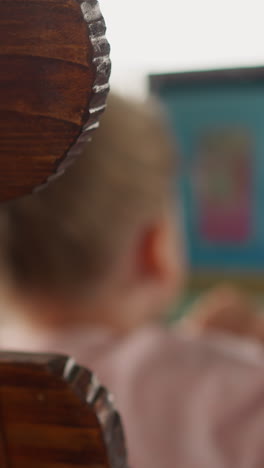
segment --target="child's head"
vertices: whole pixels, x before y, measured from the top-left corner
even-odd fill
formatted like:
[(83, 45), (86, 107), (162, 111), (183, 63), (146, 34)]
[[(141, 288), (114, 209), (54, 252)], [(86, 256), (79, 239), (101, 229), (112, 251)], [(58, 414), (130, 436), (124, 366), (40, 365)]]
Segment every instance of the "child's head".
[(182, 286), (184, 257), (182, 240), (179, 232), (180, 224), (173, 201), (173, 152), (169, 138), (159, 119), (154, 115), (155, 109), (123, 100), (115, 96), (110, 96), (107, 109), (102, 119), (101, 126), (95, 133), (93, 141), (87, 146), (86, 154), (60, 178), (44, 191), (20, 201), (13, 202), (7, 206), (9, 237), (7, 248), (8, 270), (18, 298), (24, 306), (28, 316), (42, 324), (64, 326), (86, 322), (123, 329), (131, 329), (160, 314)]

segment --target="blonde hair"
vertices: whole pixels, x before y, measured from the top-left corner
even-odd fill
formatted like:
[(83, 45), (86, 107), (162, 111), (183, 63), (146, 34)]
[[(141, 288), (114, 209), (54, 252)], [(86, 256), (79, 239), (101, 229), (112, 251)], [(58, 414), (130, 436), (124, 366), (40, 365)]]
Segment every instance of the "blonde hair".
[(18, 201), (10, 203), (6, 208), (9, 232), (7, 250), (8, 263), (12, 279), (18, 287), (35, 289), (47, 292), (71, 292), (85, 285), (93, 285), (109, 272), (131, 232), (142, 222), (146, 223), (159, 214), (170, 196), (172, 165), (172, 149), (170, 140), (158, 114), (158, 109), (154, 106), (127, 101), (114, 95), (110, 95), (107, 108), (92, 142), (88, 144), (84, 155), (59, 179), (42, 192)]

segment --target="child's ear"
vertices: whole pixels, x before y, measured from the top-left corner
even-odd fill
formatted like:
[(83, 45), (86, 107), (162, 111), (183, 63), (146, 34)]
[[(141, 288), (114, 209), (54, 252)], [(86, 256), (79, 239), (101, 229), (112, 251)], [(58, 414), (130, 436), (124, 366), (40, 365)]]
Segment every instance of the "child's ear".
[(175, 271), (177, 259), (177, 243), (175, 233), (173, 233), (172, 228), (167, 221), (160, 221), (145, 228), (145, 229), (142, 233), (139, 251), (138, 253), (139, 257), (139, 266), (141, 275), (154, 280), (164, 280), (166, 281), (171, 278)]
[(139, 270), (140, 274), (144, 277), (152, 278), (156, 278), (160, 276), (163, 272), (164, 267), (163, 264), (163, 260), (161, 252), (162, 248), (162, 235), (161, 228), (158, 224), (154, 224), (145, 228), (142, 234), (139, 247), (138, 256), (139, 263), (138, 261)]

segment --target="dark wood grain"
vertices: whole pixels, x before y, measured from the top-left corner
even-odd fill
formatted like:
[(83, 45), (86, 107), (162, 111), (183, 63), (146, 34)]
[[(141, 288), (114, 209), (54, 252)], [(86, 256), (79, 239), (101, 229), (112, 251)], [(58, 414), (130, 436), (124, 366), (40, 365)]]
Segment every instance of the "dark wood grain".
[(90, 138), (90, 131), (97, 126), (99, 113), (104, 109), (110, 71), (109, 46), (105, 38), (105, 25), (96, 0), (58, 0), (0, 0), (0, 201), (7, 200), (29, 193), (35, 188), (44, 185), (51, 174), (55, 172), (59, 176), (82, 150), (84, 143)]
[(0, 415), (0, 467), (3, 468), (9, 468), (8, 458), (7, 454), (7, 450), (5, 438), (5, 433), (1, 417)]
[(126, 454), (123, 433), (119, 417), (114, 408), (110, 397), (107, 391), (101, 387), (91, 372), (78, 366), (70, 359), (61, 356), (0, 353), (0, 382), (2, 443), (0, 450), (7, 464), (2, 466), (17, 468), (126, 468)]

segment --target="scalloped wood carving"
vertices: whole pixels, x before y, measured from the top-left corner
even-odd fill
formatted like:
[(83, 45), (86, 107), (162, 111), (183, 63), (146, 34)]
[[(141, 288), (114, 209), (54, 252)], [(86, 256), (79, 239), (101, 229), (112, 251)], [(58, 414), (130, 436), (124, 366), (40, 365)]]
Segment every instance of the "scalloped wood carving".
[(0, 355), (0, 454), (1, 468), (119, 468), (127, 468), (124, 438), (119, 416), (113, 405), (111, 396), (98, 382), (91, 372), (75, 364), (73, 360), (63, 356), (39, 354), (2, 353)]
[(12, 199), (29, 193), (35, 188), (45, 183), (52, 173), (60, 175), (80, 152), (84, 143), (88, 141), (91, 130), (97, 126), (98, 116), (105, 106), (110, 70), (109, 45), (105, 38), (105, 24), (96, 1), (92, 0), (0, 0), (0, 201)]

